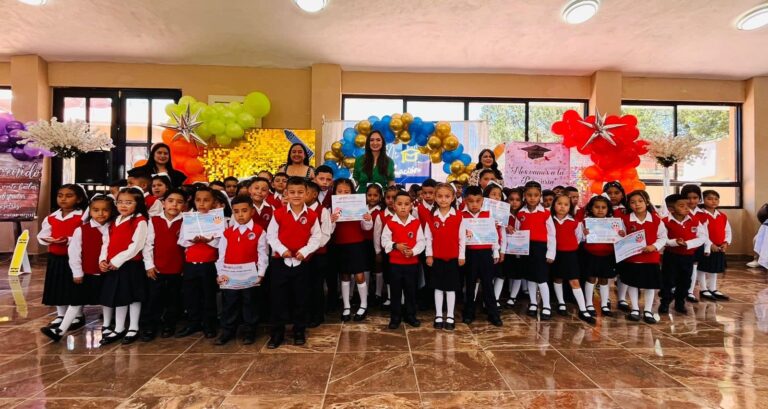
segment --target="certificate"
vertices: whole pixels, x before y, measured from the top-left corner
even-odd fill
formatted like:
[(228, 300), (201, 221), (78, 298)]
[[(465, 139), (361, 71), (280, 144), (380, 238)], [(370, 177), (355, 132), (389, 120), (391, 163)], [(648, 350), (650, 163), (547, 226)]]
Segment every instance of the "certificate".
[(705, 242), (703, 238), (695, 238), (697, 239), (693, 239), (686, 241), (686, 248), (689, 249), (694, 249), (699, 247), (705, 244)]
[(505, 202), (487, 198), (484, 201), (488, 203), (488, 208), (491, 214), (491, 217), (495, 219), (497, 225), (505, 226), (509, 223), (510, 211), (510, 205)]
[(190, 241), (198, 236), (211, 237), (221, 236), (227, 225), (222, 208), (210, 210), (208, 213), (202, 213), (195, 211), (183, 213), (182, 229), (183, 235), (183, 239)]
[(504, 251), (505, 254), (516, 255), (529, 255), (530, 239), (530, 231), (526, 230), (519, 230), (514, 233), (506, 235), (506, 248)]
[(351, 194), (347, 195), (332, 195), (332, 213), (339, 213), (339, 218), (336, 222), (353, 221), (358, 221), (363, 220), (363, 216), (367, 213), (368, 209), (366, 202), (366, 194)]
[(624, 229), (623, 223), (620, 218), (587, 218), (584, 220), (585, 226), (589, 231), (589, 233), (586, 237), (586, 242), (591, 244), (600, 243), (613, 243), (620, 239), (618, 232)]
[(258, 279), (256, 263), (231, 264), (223, 263), (224, 264), (217, 265), (218, 275), (224, 275), (228, 277), (227, 283), (220, 285), (220, 289), (230, 289), (234, 290), (250, 288), (258, 285), (256, 283), (257, 279)]
[(642, 253), (643, 249), (647, 246), (645, 232), (644, 230), (639, 230), (620, 239), (613, 244), (616, 261), (617, 263), (635, 255)]
[(487, 245), (498, 244), (499, 239), (494, 219), (490, 218), (472, 218), (468, 217), (463, 219), (467, 232), (466, 245)]

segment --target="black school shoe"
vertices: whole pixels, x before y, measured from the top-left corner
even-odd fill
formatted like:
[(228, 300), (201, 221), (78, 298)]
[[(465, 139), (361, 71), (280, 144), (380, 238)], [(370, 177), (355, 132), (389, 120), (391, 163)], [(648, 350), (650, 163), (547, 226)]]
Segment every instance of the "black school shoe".
[(718, 290), (716, 290), (712, 292), (712, 295), (718, 300), (724, 301), (728, 301), (730, 300), (729, 296), (726, 295)]
[(111, 331), (107, 337), (103, 337), (100, 342), (101, 345), (106, 345), (111, 344), (120, 340), (126, 335), (127, 331), (119, 332), (120, 333), (117, 332)]
[(568, 316), (568, 313), (566, 304), (558, 304), (557, 311), (559, 315), (564, 316)]
[(547, 307), (543, 307), (541, 310), (540, 316), (540, 320), (543, 321), (548, 321), (552, 318), (551, 309)]
[(270, 349), (275, 349), (279, 347), (284, 341), (284, 333), (282, 333), (272, 334), (267, 344), (267, 348)]
[(489, 322), (493, 325), (497, 327), (499, 327), (503, 326), (503, 323), (499, 316), (489, 316), (488, 319)]
[(84, 316), (77, 316), (72, 322), (68, 330), (70, 332), (75, 331), (85, 326), (86, 325), (86, 321)]
[(58, 328), (61, 323), (62, 322), (64, 317), (62, 316), (58, 316), (48, 324), (48, 327), (53, 328)]
[(388, 329), (393, 329), (391, 330), (398, 329), (400, 325), (400, 321), (398, 320), (390, 320), (389, 324), (388, 325)]
[(218, 338), (214, 341), (214, 345), (224, 345), (231, 341), (231, 340), (235, 338), (235, 334), (228, 331), (224, 330)]
[(657, 322), (652, 312), (648, 311), (645, 311), (644, 314), (643, 321), (648, 324), (656, 324)]
[(160, 335), (161, 338), (169, 338), (173, 336), (175, 332), (175, 328), (171, 327), (164, 327), (161, 332)]
[(527, 315), (530, 317), (536, 317), (538, 314), (538, 305), (536, 304), (529, 304), (529, 306), (526, 312), (526, 316)]
[(255, 343), (256, 337), (255, 331), (249, 331), (244, 334), (242, 341), (242, 345), (251, 345)]
[(453, 317), (449, 317), (447, 318), (446, 319), (443, 328), (444, 329), (448, 331), (452, 331), (455, 330), (455, 321)]
[(603, 316), (609, 317), (613, 317), (613, 313), (610, 307), (610, 305), (606, 305), (608, 306), (601, 307), (601, 312)]
[(436, 317), (433, 323), (433, 327), (436, 329), (443, 329), (445, 324), (444, 323), (443, 319), (440, 317)]
[(712, 301), (716, 301), (717, 299), (711, 291), (707, 290), (704, 290), (699, 292), (699, 297), (700, 299), (704, 299)]
[(638, 310), (633, 310), (628, 314), (626, 315), (626, 319), (633, 322), (638, 322), (641, 320), (640, 311)]
[(306, 342), (306, 336), (304, 331), (297, 331), (299, 332), (294, 332), (293, 339), (294, 337), (294, 345), (299, 346), (304, 345)]
[(155, 339), (156, 337), (156, 331), (153, 329), (142, 330), (141, 333), (140, 340), (143, 342), (149, 342)]
[(43, 327), (39, 329), (41, 330), (40, 331), (54, 342), (58, 342), (62, 339), (63, 335), (59, 334), (57, 329), (49, 327)]
[(127, 345), (131, 344), (136, 341), (139, 337), (139, 331), (137, 330), (128, 330), (122, 340), (122, 345)]
[(618, 303), (617, 308), (622, 311), (626, 312), (630, 312), (632, 311), (629, 304), (624, 300), (620, 300)]
[(214, 328), (210, 327), (208, 328), (204, 328), (203, 333), (204, 331), (204, 337), (209, 339), (214, 338), (217, 336), (217, 332), (219, 332)]
[(700, 301), (691, 293), (689, 293), (686, 297), (685, 300), (688, 302), (693, 303), (697, 303)]
[(198, 332), (202, 330), (202, 327), (198, 326), (187, 326), (175, 334), (176, 339), (177, 338), (183, 338)]
[(419, 327), (421, 323), (420, 322), (416, 317), (407, 317), (404, 321), (409, 325), (412, 327)]
[(688, 314), (688, 310), (686, 307), (684, 302), (676, 302), (674, 307), (675, 311), (681, 314), (686, 315)]
[(595, 324), (596, 321), (593, 315), (591, 315), (588, 311), (584, 310), (586, 311), (580, 311), (578, 314), (578, 318), (583, 321), (588, 323), (589, 324)]

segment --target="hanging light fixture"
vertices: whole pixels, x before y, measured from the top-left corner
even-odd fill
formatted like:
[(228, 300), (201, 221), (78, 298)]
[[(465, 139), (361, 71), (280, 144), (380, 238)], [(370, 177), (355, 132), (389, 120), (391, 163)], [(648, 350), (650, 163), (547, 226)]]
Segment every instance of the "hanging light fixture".
[(768, 25), (768, 3), (756, 7), (743, 14), (738, 20), (736, 25), (739, 30), (754, 30), (762, 27)]
[(35, 6), (41, 6), (46, 4), (47, 2), (47, 0), (17, 0), (20, 2), (28, 5)]
[(327, 6), (328, 0), (294, 0), (297, 6), (306, 12), (311, 13), (315, 13), (320, 11)]
[(564, 20), (570, 24), (581, 24), (592, 18), (597, 13), (599, 6), (599, 0), (573, 0), (566, 6), (562, 13)]

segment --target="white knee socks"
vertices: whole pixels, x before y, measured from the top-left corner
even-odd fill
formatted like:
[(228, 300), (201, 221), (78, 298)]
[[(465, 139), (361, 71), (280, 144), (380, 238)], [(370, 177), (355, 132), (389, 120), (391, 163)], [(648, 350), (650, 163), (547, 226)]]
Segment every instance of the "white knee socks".
[(351, 282), (349, 281), (342, 281), (341, 284), (341, 291), (342, 295), (343, 307), (345, 309), (350, 309)]
[(112, 315), (114, 311), (114, 309), (110, 307), (102, 306), (103, 323), (102, 326), (105, 327), (110, 327), (112, 323)]
[(601, 307), (607, 307), (609, 299), (610, 286), (609, 288), (610, 283), (609, 283), (605, 285), (599, 285), (599, 290), (601, 301)]
[(446, 315), (449, 319), (454, 317), (454, 312), (456, 297), (456, 292), (454, 291), (449, 291), (445, 293), (446, 303)]
[(563, 288), (563, 284), (555, 282), (553, 285), (558, 304), (564, 304)]
[(584, 295), (581, 288), (572, 288), (572, 291), (577, 303), (580, 312), (581, 310), (582, 312), (586, 310), (585, 300)]
[(368, 293), (368, 286), (365, 282), (361, 284), (357, 284), (358, 293), (360, 298), (360, 309), (358, 310), (358, 314), (362, 314), (365, 312), (361, 309), (367, 309)]
[(391, 304), (391, 299), (390, 301), (391, 293), (390, 286), (388, 283), (386, 286), (386, 291), (385, 300), (383, 304), (383, 305), (388, 306)]
[(646, 312), (651, 312), (654, 300), (655, 293), (655, 289), (645, 289), (644, 292), (644, 305), (645, 303), (644, 310)]
[(533, 282), (529, 281), (527, 283), (528, 292), (530, 303), (531, 304), (537, 304), (537, 291), (536, 293), (537, 284)]
[(71, 324), (75, 318), (82, 315), (82, 306), (69, 306), (66, 311), (63, 319), (58, 328), (58, 333), (61, 334), (67, 332)]
[(500, 278), (495, 278), (494, 281), (494, 293), (496, 301), (498, 302), (503, 288), (504, 283), (504, 279)]
[(63, 306), (56, 306), (57, 313), (57, 317), (63, 317), (65, 314), (68, 308), (67, 304)]
[(696, 285), (697, 274), (697, 270), (698, 264), (694, 264), (693, 267), (692, 271), (690, 289), (689, 287), (688, 293), (691, 294), (693, 293), (695, 285)]
[(128, 306), (119, 306), (115, 308), (115, 332), (120, 333), (125, 330), (125, 325), (126, 317), (128, 313)]
[(586, 307), (593, 306), (594, 290), (595, 284), (591, 283), (587, 281), (584, 286), (584, 291), (585, 303)]
[(628, 290), (631, 305), (633, 310), (639, 310), (638, 305), (639, 307), (639, 291), (637, 287), (629, 287)]
[[(627, 291), (629, 287), (618, 279), (617, 280), (617, 286), (618, 300), (619, 302), (627, 300), (626, 299)], [(632, 307), (635, 307), (634, 303)]]
[(138, 331), (139, 327), (139, 323), (141, 308), (141, 302), (134, 302), (129, 305), (129, 319), (130, 323), (129, 328), (130, 331)]
[(383, 273), (376, 273), (375, 276), (376, 284), (375, 291), (375, 295), (381, 298), (383, 289), (384, 284), (383, 279)]
[(699, 288), (700, 291), (704, 291), (708, 290), (707, 281), (707, 275), (708, 273), (700, 271), (698, 271), (697, 276), (698, 276)]
[(514, 299), (515, 298), (516, 298), (518, 294), (521, 287), (521, 280), (516, 280), (511, 279), (509, 280), (510, 294), (510, 298)]
[(548, 283), (544, 282), (546, 283), (542, 283), (538, 284), (538, 288), (540, 293), (542, 303), (541, 307), (544, 308), (551, 308), (550, 303), (549, 290)]
[(434, 292), (434, 297), (436, 316), (438, 318), (442, 321), (443, 311), (442, 309), (443, 305), (443, 292), (444, 291), (435, 289)]
[(717, 273), (705, 273), (707, 274), (707, 278), (709, 283), (707, 289), (711, 291), (717, 291)]

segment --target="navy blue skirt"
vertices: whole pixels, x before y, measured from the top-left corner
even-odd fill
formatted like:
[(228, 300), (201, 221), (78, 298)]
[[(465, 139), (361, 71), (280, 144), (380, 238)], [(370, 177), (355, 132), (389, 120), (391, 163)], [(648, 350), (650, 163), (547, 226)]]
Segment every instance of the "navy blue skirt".
[(549, 281), (549, 265), (546, 261), (547, 243), (534, 241), (530, 242), (529, 255), (521, 257), (524, 261), (525, 269), (524, 279), (537, 283), (544, 283)]
[(46, 269), (42, 302), (44, 305), (53, 306), (80, 305), (81, 292), (79, 286), (74, 283), (72, 272), (69, 265), (69, 257), (65, 256), (49, 254)]
[(365, 271), (369, 271), (372, 261), (368, 260), (369, 256), (369, 252), (367, 250), (367, 242), (357, 242), (359, 243), (337, 244), (333, 245), (334, 250), (333, 254), (338, 261), (338, 270), (340, 274), (355, 274), (362, 273)]
[(727, 267), (726, 258), (726, 253), (722, 252), (713, 252), (708, 256), (703, 256), (702, 260), (699, 263), (698, 267), (698, 271), (710, 273), (724, 273)]
[(583, 251), (584, 256), (583, 265), (585, 270), (584, 274), (588, 277), (604, 278), (611, 279), (616, 277), (615, 260), (614, 254), (610, 254), (606, 256), (598, 256), (588, 252), (589, 251)]
[(617, 265), (618, 272), (621, 278), (621, 282), (631, 287), (643, 289), (660, 289), (662, 286), (662, 275), (660, 265), (656, 263), (642, 263), (622, 262)]
[(554, 278), (565, 280), (572, 280), (580, 278), (580, 270), (578, 250), (573, 251), (557, 251), (555, 259), (551, 270), (553, 279)]
[(111, 307), (126, 306), (134, 302), (144, 302), (146, 297), (146, 273), (143, 267), (143, 261), (128, 260), (118, 270), (110, 271), (102, 274), (102, 288), (100, 300), (103, 306)]
[(458, 262), (458, 259), (446, 260), (435, 258), (433, 258), (433, 264), (431, 268), (431, 279), (434, 289), (444, 291), (459, 291), (461, 287)]

